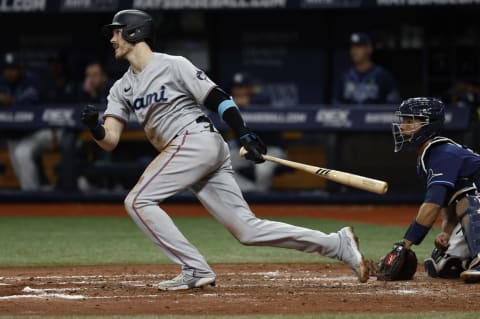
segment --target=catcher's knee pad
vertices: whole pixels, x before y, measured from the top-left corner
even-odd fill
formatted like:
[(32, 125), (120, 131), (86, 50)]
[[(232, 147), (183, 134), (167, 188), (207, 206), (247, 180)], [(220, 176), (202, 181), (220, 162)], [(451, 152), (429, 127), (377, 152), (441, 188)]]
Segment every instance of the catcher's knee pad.
[(458, 202), (456, 208), (457, 215), (461, 223), (463, 232), (468, 245), (472, 256), (476, 256), (480, 251), (480, 199), (478, 196), (466, 195), (463, 199)]
[(438, 278), (436, 277), (445, 278), (460, 278), (460, 273), (467, 269), (470, 261), (470, 259), (462, 259), (458, 257), (449, 255), (435, 248), (432, 252), (432, 254), (430, 258), (425, 259), (424, 263), (424, 267), (429, 277)]

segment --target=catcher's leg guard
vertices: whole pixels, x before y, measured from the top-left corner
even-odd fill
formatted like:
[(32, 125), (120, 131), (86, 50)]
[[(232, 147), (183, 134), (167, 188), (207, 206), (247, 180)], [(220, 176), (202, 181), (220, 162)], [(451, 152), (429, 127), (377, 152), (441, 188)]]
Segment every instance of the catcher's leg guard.
[(445, 253), (448, 255), (457, 257), (463, 260), (466, 259), (471, 260), (471, 253), (462, 230), (461, 224), (457, 222), (457, 224), (453, 230), (448, 243), (449, 245)]
[(425, 271), (427, 272), (428, 276), (435, 278), (439, 277), (442, 278), (459, 278), (461, 273), (467, 269), (470, 262), (470, 258), (462, 259), (456, 256), (453, 256), (434, 248), (432, 254), (430, 258), (425, 259), (424, 264)]
[(467, 195), (457, 203), (456, 208), (456, 213), (460, 222), (462, 226), (463, 233), (467, 242), (470, 252), (472, 257), (476, 257), (480, 251), (480, 198), (477, 196)]
[(471, 253), (473, 259), (468, 269), (461, 273), (461, 277), (466, 282), (480, 282), (480, 198), (477, 196), (466, 195), (463, 199), (458, 202), (456, 206), (456, 213), (462, 225), (463, 232)]

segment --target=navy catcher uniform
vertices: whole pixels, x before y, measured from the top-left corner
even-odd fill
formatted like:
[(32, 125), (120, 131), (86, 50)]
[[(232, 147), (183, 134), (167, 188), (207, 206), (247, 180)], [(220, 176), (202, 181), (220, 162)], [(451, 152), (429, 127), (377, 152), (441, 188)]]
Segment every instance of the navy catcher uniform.
[(142, 126), (149, 140), (159, 153), (146, 169), (125, 200), (125, 208), (134, 221), (166, 256), (181, 267), (181, 272), (176, 278), (159, 283), (159, 289), (164, 290), (190, 289), (215, 284), (216, 275), (203, 256), (178, 229), (168, 215), (159, 205), (166, 199), (186, 189), (192, 191), (209, 212), (243, 244), (283, 247), (335, 258), (346, 263), (354, 270), (360, 282), (368, 281), (368, 272), (352, 227), (345, 227), (334, 233), (326, 234), (319, 231), (258, 218), (251, 211), (234, 179), (228, 146), (200, 106), (204, 106), (218, 114), (234, 131), (248, 152), (245, 158), (262, 164), (266, 148), (261, 139), (246, 126), (237, 107), (231, 98), (212, 81), (205, 73), (183, 57), (152, 52), (153, 26), (152, 18), (145, 12), (137, 10), (124, 10), (115, 14), (113, 22), (105, 27), (115, 52), (115, 59), (126, 59), (130, 66), (122, 77), (111, 87), (103, 124), (98, 122), (98, 113), (93, 106), (86, 106), (82, 113), (82, 121), (90, 130), (97, 144), (104, 149), (113, 150), (119, 141), (122, 130), (131, 118), (136, 119)]
[[(480, 282), (480, 196), (477, 191), (477, 186), (480, 181), (480, 155), (448, 138), (439, 136), (444, 124), (444, 103), (436, 98), (418, 97), (404, 100), (396, 113), (399, 122), (394, 122), (392, 127), (395, 146), (395, 152), (401, 151), (416, 150), (418, 155), (417, 166), (417, 173), (426, 183), (426, 195), (418, 213), (404, 236), (404, 244), (408, 249), (413, 244), (420, 244), (440, 214), (443, 216), (442, 231), (435, 239), (436, 248), (432, 254), (432, 258), (426, 261), (425, 266), (430, 276), (451, 277), (459, 276), (467, 282)], [(468, 268), (466, 261), (471, 258), (473, 259)]]

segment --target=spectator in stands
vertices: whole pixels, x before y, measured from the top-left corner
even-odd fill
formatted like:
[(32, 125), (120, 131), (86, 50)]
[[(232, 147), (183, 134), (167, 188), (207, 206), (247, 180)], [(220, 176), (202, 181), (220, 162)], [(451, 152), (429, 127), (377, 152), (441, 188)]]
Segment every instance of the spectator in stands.
[(456, 82), (443, 94), (441, 98), (445, 103), (447, 107), (454, 107), (462, 109), (467, 113), (469, 113), (469, 124), (463, 135), (463, 143), (467, 145), (477, 152), (480, 150), (480, 85), (472, 81), (460, 80)]
[(383, 67), (377, 64), (372, 60), (372, 56), (374, 49), (373, 42), (369, 34), (361, 32), (356, 32), (351, 34), (350, 39), (350, 56), (353, 65), (335, 81), (333, 101), (332, 104), (396, 104), (400, 102), (400, 97), (395, 80), (391, 73)]
[(50, 103), (68, 103), (77, 102), (77, 95), (78, 85), (70, 76), (67, 65), (62, 58), (52, 57), (48, 59), (48, 61), (45, 87), (45, 102)]
[(105, 69), (104, 65), (98, 61), (92, 61), (87, 64), (85, 68), (85, 76), (81, 90), (79, 99), (83, 102), (89, 103), (96, 104), (106, 105), (108, 93), (110, 89), (114, 82), (109, 76)]
[(239, 107), (247, 107), (251, 105), (266, 106), (270, 106), (271, 102), (270, 98), (263, 92), (262, 86), (260, 82), (252, 77), (249, 73), (243, 72), (238, 72), (234, 74), (230, 84), (230, 88), (231, 90), (230, 94), (235, 97), (236, 102)]
[[(109, 75), (105, 68), (104, 64), (97, 60), (92, 60), (86, 64), (84, 74), (83, 82), (80, 89), (79, 96), (80, 102), (88, 104), (95, 104), (102, 110), (106, 107), (109, 91), (114, 82)], [(118, 189), (122, 189), (120, 181), (122, 177), (120, 173), (117, 179), (106, 176), (94, 176), (87, 172), (87, 176), (79, 176), (77, 182), (78, 189), (85, 192), (95, 190), (109, 190), (114, 188)], [(113, 154), (95, 146), (93, 153), (86, 157), (93, 157), (95, 162), (111, 162)], [(87, 144), (83, 143), (80, 146), (81, 151), (92, 152), (92, 150), (88, 151), (88, 144), (92, 143), (89, 138)]]
[[(267, 161), (261, 164), (256, 164), (239, 156), (239, 150), (241, 145), (239, 141), (233, 137), (232, 131), (223, 131), (222, 133), (230, 147), (232, 166), (236, 173), (236, 179), (242, 191), (256, 191), (260, 192), (269, 191), (272, 185), (276, 170), (279, 165), (275, 163)], [(262, 94), (260, 85), (247, 73), (237, 72), (233, 77), (230, 87), (230, 93), (233, 99), (240, 109), (245, 109), (253, 105), (264, 106), (269, 106), (269, 100)], [(269, 155), (280, 157), (284, 157), (286, 153), (282, 144), (283, 140), (280, 132), (265, 132), (262, 132), (262, 139), (267, 145)]]
[(4, 106), (15, 105), (30, 105), (38, 103), (40, 99), (40, 85), (38, 77), (36, 77), (34, 73), (27, 70), (22, 58), (20, 54), (15, 52), (8, 52), (4, 55), (3, 68), (3, 72), (0, 78), (0, 105)]
[[(62, 138), (56, 133), (63, 133), (49, 128), (33, 131), (24, 130), (12, 131), (7, 133), (7, 145), (12, 165), (20, 184), (21, 190), (37, 190), (50, 189), (50, 185), (45, 184), (44, 175), (41, 165), (41, 154), (58, 146), (58, 141)], [(35, 105), (40, 103), (40, 80), (34, 73), (28, 70), (20, 54), (12, 52), (9, 52), (4, 55), (3, 64), (3, 75), (0, 79), (0, 105), (13, 107), (27, 105)]]

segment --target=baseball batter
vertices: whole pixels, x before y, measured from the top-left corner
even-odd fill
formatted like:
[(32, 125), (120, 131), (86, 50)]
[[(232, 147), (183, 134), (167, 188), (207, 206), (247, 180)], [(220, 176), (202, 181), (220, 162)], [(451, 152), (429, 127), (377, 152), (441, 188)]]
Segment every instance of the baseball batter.
[(237, 107), (231, 98), (186, 58), (153, 52), (152, 47), (154, 23), (147, 13), (137, 10), (123, 10), (115, 14), (112, 23), (103, 28), (108, 32), (117, 60), (126, 59), (131, 66), (110, 90), (103, 124), (99, 123), (97, 110), (92, 106), (86, 106), (82, 112), (82, 121), (90, 130), (97, 144), (105, 150), (113, 150), (119, 142), (122, 131), (130, 119), (134, 118), (141, 124), (149, 140), (159, 153), (146, 169), (125, 200), (125, 208), (134, 221), (166, 256), (181, 267), (181, 273), (173, 279), (159, 283), (159, 290), (191, 289), (215, 284), (216, 275), (203, 256), (182, 234), (165, 211), (159, 206), (165, 199), (186, 189), (192, 191), (209, 212), (235, 236), (242, 244), (271, 246), (295, 249), (310, 253), (314, 252), (346, 262), (354, 271), (361, 282), (368, 281), (368, 271), (352, 227), (344, 227), (337, 232), (328, 234), (318, 231), (273, 221), (259, 219), (251, 211), (235, 181), (231, 165), (228, 146), (200, 107), (204, 106), (216, 112), (234, 131), (247, 151), (247, 158), (257, 163), (262, 163), (266, 148), (261, 139), (246, 126)]
[[(395, 151), (416, 151), (418, 155), (417, 170), (419, 176), (426, 182), (426, 192), (424, 202), (420, 207), (417, 215), (406, 232), (401, 244), (408, 249), (414, 244), (420, 244), (431, 228), (438, 216), (443, 216), (442, 230), (435, 240), (436, 248), (431, 259), (426, 261), (425, 265), (430, 275), (450, 278), (460, 276), (467, 283), (480, 282), (480, 195), (477, 191), (477, 185), (480, 185), (480, 155), (448, 138), (439, 135), (443, 128), (445, 119), (443, 102), (434, 98), (422, 97), (408, 99), (402, 102), (397, 112), (398, 120), (392, 124), (395, 147)], [(464, 261), (472, 259), (468, 269)]]

